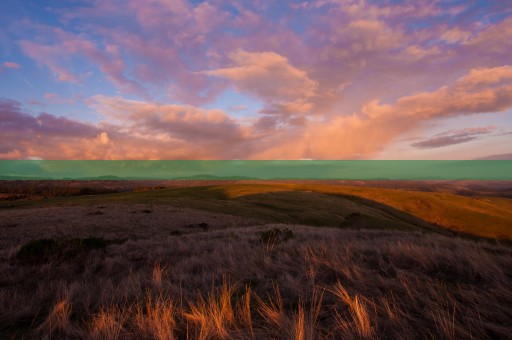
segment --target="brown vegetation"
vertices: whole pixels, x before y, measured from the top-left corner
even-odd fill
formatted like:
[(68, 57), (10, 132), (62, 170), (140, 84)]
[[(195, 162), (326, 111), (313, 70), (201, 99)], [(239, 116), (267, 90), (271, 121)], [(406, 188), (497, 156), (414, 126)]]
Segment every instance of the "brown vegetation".
[[(246, 218), (263, 220), (267, 223), (285, 223), (307, 225), (345, 227), (367, 229), (380, 229), (419, 230), (450, 234), (454, 233), (507, 240), (512, 240), (512, 199), (499, 197), (470, 197), (441, 192), (432, 192), (327, 184), (318, 184), (268, 183), (262, 182), (257, 184), (237, 183), (131, 192), (71, 197), (61, 197), (36, 200), (22, 199), (11, 201), (0, 201), (0, 210), (7, 211), (20, 209), (49, 207), (105, 205), (109, 204), (120, 205), (145, 203), (152, 206), (186, 208)], [(94, 210), (86, 213), (102, 215), (107, 211)], [(146, 214), (151, 215), (152, 209), (140, 209)], [(112, 226), (101, 225), (108, 229)]]
[[(0, 205), (0, 338), (174, 339), (281, 338), (285, 339), (342, 338), (394, 339), (429, 338), (507, 338), (512, 332), (512, 263), (510, 199), (476, 195), (469, 197), (443, 192), (427, 192), (315, 183), (237, 183), (160, 190), (162, 183), (129, 183), (129, 192), (90, 196), (34, 199), (33, 195), (46, 184), (33, 182), (21, 184), (30, 191), (4, 193), (5, 199)], [(87, 193), (80, 190), (98, 183), (60, 183), (70, 187), (61, 192), (57, 183), (51, 183), (51, 195), (64, 196)], [(123, 184), (112, 181), (102, 189), (125, 191)], [(487, 240), (465, 234), (499, 237), (504, 240)]]
[[(293, 339), (330, 338), (380, 338), (399, 339), (422, 338), (507, 338), (512, 332), (512, 248), (495, 241), (477, 241), (439, 235), (395, 231), (345, 230), (285, 225), (269, 225), (204, 231), (186, 235), (132, 240), (102, 241), (59, 240), (54, 243), (45, 240), (54, 254), (43, 263), (21, 256), (28, 251), (18, 243), (0, 251), (0, 331), (1, 337), (58, 338), (150, 338), (159, 339), (278, 338)], [(69, 250), (78, 249), (69, 262)]]

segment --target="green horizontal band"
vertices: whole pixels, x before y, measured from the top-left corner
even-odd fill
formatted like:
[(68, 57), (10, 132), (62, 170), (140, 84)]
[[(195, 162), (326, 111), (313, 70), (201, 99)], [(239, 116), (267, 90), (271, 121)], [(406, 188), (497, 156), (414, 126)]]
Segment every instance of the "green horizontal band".
[(52, 179), (57, 180), (69, 179), (80, 180), (102, 179), (109, 180), (123, 180), (134, 179), (145, 180), (160, 179), (164, 180), (181, 179), (228, 180), (257, 179), (261, 180), (282, 179), (304, 179), (325, 180), (329, 179), (348, 180), (512, 180), (512, 160), (348, 160), (203, 160), (166, 160), (160, 161), (130, 160), (0, 160), (0, 180)]

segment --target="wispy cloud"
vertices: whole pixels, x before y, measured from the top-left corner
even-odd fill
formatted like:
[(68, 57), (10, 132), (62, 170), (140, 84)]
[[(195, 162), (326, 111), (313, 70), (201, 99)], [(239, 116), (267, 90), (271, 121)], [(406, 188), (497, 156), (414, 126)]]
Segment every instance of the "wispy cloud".
[(411, 144), (411, 146), (418, 148), (436, 148), (458, 144), (468, 142), (477, 139), (483, 135), (489, 134), (495, 131), (496, 127), (492, 126), (488, 126), (489, 127), (469, 128), (458, 130), (453, 130), (438, 134), (433, 137), (432, 138)]
[(20, 69), (21, 67), (21, 65), (15, 62), (9, 61), (5, 61), (7, 62), (3, 62), (1, 65), (2, 68), (16, 69)]

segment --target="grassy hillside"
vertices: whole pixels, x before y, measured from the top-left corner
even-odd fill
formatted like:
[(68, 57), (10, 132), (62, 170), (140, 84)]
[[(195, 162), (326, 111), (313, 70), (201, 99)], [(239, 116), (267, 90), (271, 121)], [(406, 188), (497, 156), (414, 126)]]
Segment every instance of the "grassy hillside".
[(169, 339), (271, 338), (310, 339), (507, 338), (511, 331), (511, 321), (512, 249), (509, 242), (453, 237), (453, 231), (512, 240), (512, 199), (490, 197), (471, 198), (447, 193), (305, 183), (239, 183), (96, 195), (0, 201), (0, 338)]
[(475, 198), (446, 193), (412, 191), (375, 188), (368, 188), (319, 186), (314, 189), (320, 192), (354, 196), (366, 198), (392, 207), (448, 229), (473, 235), (493, 238), (512, 239), (512, 199), (492, 197), (479, 197)]
[(110, 203), (139, 203), (171, 205), (177, 207), (190, 208), (259, 219), (271, 222), (343, 227), (412, 230), (432, 230), (436, 231), (449, 230), (473, 235), (493, 238), (512, 239), (512, 199), (489, 197), (474, 198), (447, 193), (414, 191), (365, 187), (313, 184), (237, 184), (191, 187), (87, 196), (50, 198), (43, 200), (25, 200), (10, 202), (0, 202), (0, 208), (14, 208), (63, 205), (80, 205)]
[[(512, 318), (511, 314), (512, 256), (511, 248), (496, 242), (468, 240), (439, 235), (392, 231), (360, 231), (286, 225), (271, 225), (138, 240), (67, 239), (33, 241), (21, 247), (0, 249), (0, 338), (105, 339), (424, 339), (505, 339), (511, 334)], [(269, 237), (276, 229), (281, 231), (276, 238)]]

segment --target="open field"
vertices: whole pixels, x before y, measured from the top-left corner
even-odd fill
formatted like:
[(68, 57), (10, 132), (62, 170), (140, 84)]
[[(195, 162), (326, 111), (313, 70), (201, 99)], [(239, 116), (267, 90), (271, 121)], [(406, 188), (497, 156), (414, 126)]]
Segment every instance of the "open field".
[[(86, 206), (95, 211), (95, 206), (111, 205), (93, 224), (104, 224), (106, 228), (113, 227), (105, 224), (108, 219), (109, 210), (118, 211), (117, 205), (147, 204), (145, 209), (169, 206), (182, 209), (186, 208), (261, 220), (271, 223), (295, 223), (299, 224), (357, 228), (365, 228), (448, 231), (491, 238), (512, 239), (512, 199), (502, 197), (482, 196), (471, 197), (444, 192), (425, 191), (331, 184), (305, 183), (241, 183), (209, 185), (158, 189), (143, 191), (132, 191), (109, 194), (57, 197), (52, 197), (45, 199), (25, 199), (0, 201), (0, 208), (4, 217), (4, 224), (12, 225), (17, 223), (17, 217), (10, 217), (17, 214), (24, 216), (29, 214), (13, 212), (22, 208), (31, 208), (30, 216), (36, 216), (39, 208), (67, 206)], [(56, 222), (51, 220), (53, 226)]]
[(335, 183), (217, 183), (196, 186), (177, 185), (169, 189), (159, 185), (110, 188), (116, 193), (72, 196), (51, 195), (44, 198), (31, 193), (0, 202), (0, 338), (83, 338), (87, 339), (142, 338), (168, 339), (267, 338), (303, 339), (322, 338), (370, 338), (393, 339), (432, 338), (507, 338), (512, 332), (512, 245), (512, 199), (475, 192), (458, 195), (445, 189), (419, 191), (420, 187), (395, 189)]

